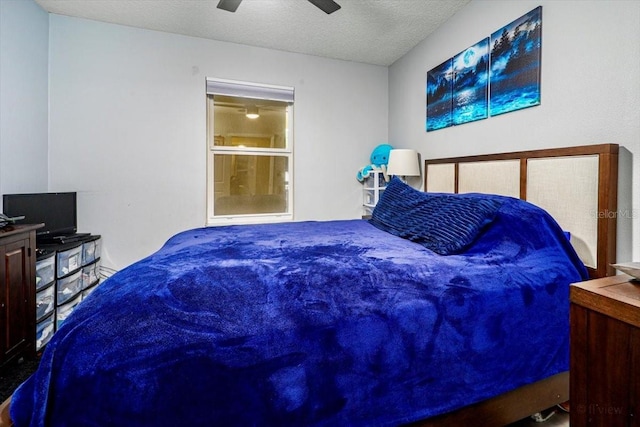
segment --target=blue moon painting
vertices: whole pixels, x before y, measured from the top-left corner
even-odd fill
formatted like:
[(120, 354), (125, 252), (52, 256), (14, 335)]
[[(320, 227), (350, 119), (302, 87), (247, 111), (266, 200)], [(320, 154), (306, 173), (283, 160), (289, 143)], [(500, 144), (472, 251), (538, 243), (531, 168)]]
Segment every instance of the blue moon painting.
[(489, 38), (486, 38), (432, 69), (427, 73), (426, 96), (426, 131), (432, 131), (483, 119), (488, 117)]
[(489, 38), (487, 38), (453, 57), (453, 74), (452, 117), (454, 126), (486, 118), (488, 117)]
[(542, 14), (542, 7), (540, 6), (495, 32), (491, 35), (490, 70), (490, 115), (493, 116), (538, 105), (541, 101), (540, 88)]

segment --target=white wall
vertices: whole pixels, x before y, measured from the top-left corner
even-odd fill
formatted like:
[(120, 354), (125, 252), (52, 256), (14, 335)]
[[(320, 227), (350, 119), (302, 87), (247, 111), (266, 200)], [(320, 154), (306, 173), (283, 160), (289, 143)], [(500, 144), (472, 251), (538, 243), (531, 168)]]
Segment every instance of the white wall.
[(151, 253), (175, 232), (205, 225), (206, 157), (205, 76), (295, 87), (294, 153), (295, 193), (294, 214), (296, 220), (355, 218), (361, 214), (362, 188), (355, 178), (357, 170), (365, 164), (373, 147), (386, 140), (388, 133), (388, 68), (380, 67), (169, 34), (50, 14), (50, 190), (78, 191), (79, 230), (102, 235), (104, 239), (103, 262), (110, 267), (120, 268)]
[[(581, 1), (545, 0), (499, 1), (474, 0), (389, 69), (389, 135), (391, 144), (418, 149), (423, 158), (433, 158), (604, 143), (618, 143), (621, 147), (619, 184), (618, 261), (640, 261), (640, 1)], [(427, 71), (479, 41), (539, 5), (543, 5), (542, 42), (542, 68), (541, 105), (471, 123), (427, 133), (425, 129), (425, 84)]]
[(47, 191), (48, 113), (48, 14), (32, 1), (16, 0), (0, 0), (0, 194)]

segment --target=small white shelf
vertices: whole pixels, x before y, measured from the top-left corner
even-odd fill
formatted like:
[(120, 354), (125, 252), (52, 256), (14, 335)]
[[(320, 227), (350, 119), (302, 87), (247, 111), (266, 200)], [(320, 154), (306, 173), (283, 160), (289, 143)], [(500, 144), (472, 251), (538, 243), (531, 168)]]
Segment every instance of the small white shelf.
[(373, 211), (387, 185), (384, 175), (382, 171), (371, 171), (368, 177), (364, 179), (363, 194), (363, 215), (367, 216), (372, 214)]

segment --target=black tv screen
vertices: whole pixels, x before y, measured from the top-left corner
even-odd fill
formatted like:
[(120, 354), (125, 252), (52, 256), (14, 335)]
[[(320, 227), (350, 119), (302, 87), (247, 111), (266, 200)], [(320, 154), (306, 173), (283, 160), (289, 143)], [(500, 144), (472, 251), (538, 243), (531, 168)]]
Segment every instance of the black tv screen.
[(77, 229), (77, 217), (76, 192), (61, 192), (59, 193), (3, 194), (3, 213), (9, 217), (22, 216), (26, 217), (18, 223), (31, 224), (35, 224), (44, 223), (44, 227), (36, 230), (37, 237), (50, 237), (67, 236), (76, 233)]

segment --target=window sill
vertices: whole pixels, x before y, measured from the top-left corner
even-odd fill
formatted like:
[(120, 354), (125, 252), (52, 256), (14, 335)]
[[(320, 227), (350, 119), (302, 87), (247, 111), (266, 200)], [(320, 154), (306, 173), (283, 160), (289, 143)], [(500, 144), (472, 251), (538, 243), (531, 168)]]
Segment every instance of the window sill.
[(222, 216), (208, 219), (205, 226), (239, 225), (268, 223), (287, 222), (293, 221), (293, 214), (266, 214), (262, 215), (246, 215)]

